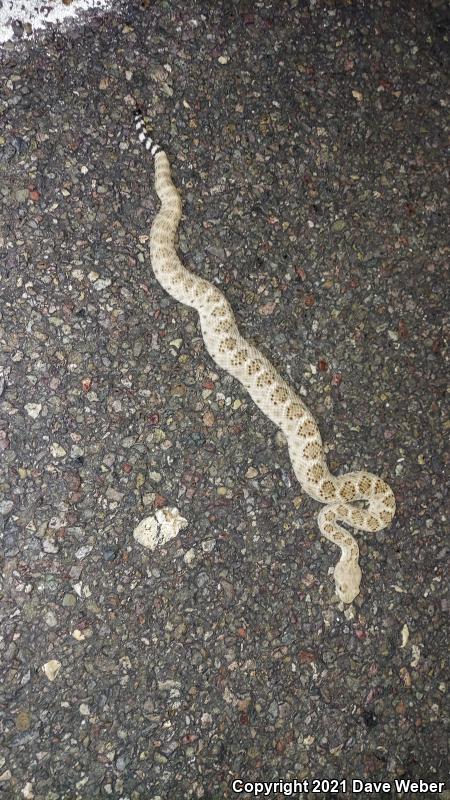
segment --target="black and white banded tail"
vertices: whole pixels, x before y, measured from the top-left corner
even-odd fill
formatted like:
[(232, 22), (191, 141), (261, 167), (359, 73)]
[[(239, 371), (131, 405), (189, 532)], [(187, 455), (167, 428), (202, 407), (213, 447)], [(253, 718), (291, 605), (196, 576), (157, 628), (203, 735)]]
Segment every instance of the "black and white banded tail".
[(162, 151), (162, 148), (154, 142), (146, 126), (143, 115), (139, 109), (136, 109), (134, 113), (135, 125), (138, 135), (139, 141), (143, 143), (146, 149), (151, 151), (152, 156), (155, 156), (158, 152)]

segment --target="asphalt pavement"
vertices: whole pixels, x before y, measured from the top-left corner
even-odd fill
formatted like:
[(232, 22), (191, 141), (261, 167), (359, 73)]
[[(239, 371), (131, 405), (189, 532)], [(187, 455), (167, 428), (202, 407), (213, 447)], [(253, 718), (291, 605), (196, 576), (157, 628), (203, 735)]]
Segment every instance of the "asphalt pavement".
[[(2, 565), (0, 663), (0, 797), (13, 800), (157, 800), (306, 797), (449, 798), (448, 775), (448, 550), (445, 511), (446, 294), (448, 253), (448, 11), (441, 1), (180, 2), (163, 0), (122, 5), (74, 26), (50, 28), (36, 39), (21, 30), (0, 49), (0, 353), (0, 516)], [(166, 148), (184, 201), (178, 248), (185, 264), (224, 290), (245, 336), (257, 344), (301, 395), (319, 422), (332, 472), (366, 469), (382, 476), (394, 489), (398, 507), (392, 526), (376, 535), (360, 535), (362, 594), (347, 608), (336, 599), (331, 573), (338, 553), (317, 531), (318, 504), (297, 485), (283, 439), (236, 382), (217, 368), (205, 351), (195, 313), (166, 295), (150, 271), (148, 235), (157, 206), (150, 157), (137, 142), (132, 123), (133, 97), (144, 108), (156, 139)], [(174, 507), (188, 524), (163, 546), (150, 551), (132, 536), (138, 522)]]

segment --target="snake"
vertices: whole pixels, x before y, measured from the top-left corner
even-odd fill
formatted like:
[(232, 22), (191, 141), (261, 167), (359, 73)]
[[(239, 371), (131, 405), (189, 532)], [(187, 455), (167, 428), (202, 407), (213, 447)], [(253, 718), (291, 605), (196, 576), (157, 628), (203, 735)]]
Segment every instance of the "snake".
[(333, 574), (337, 598), (345, 604), (351, 604), (359, 594), (362, 575), (359, 563), (359, 548), (356, 539), (341, 523), (354, 530), (370, 533), (381, 531), (390, 524), (395, 514), (396, 506), (393, 491), (383, 479), (367, 471), (355, 471), (336, 476), (331, 473), (327, 465), (320, 432), (314, 416), (291, 386), (284, 380), (264, 354), (241, 335), (232, 308), (221, 290), (209, 281), (187, 269), (181, 262), (176, 250), (176, 236), (182, 213), (181, 195), (172, 180), (170, 162), (165, 150), (154, 141), (140, 108), (136, 105), (134, 111), (134, 122), (138, 138), (153, 158), (155, 190), (161, 205), (152, 223), (150, 233), (150, 261), (156, 279), (164, 290), (177, 301), (197, 311), (204, 344), (208, 353), (217, 365), (240, 382), (262, 413), (282, 431), (286, 440), (293, 471), (304, 492), (323, 505), (317, 519), (320, 533), (340, 549), (340, 557), (334, 567)]

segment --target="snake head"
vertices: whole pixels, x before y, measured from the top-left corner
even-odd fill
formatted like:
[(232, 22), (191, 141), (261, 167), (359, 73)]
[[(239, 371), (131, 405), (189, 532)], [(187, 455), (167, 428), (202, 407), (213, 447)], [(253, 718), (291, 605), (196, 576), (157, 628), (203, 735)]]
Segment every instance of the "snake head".
[(335, 590), (337, 595), (342, 602), (350, 605), (360, 592), (360, 584), (362, 575), (361, 570), (357, 561), (341, 560), (336, 565), (334, 570)]

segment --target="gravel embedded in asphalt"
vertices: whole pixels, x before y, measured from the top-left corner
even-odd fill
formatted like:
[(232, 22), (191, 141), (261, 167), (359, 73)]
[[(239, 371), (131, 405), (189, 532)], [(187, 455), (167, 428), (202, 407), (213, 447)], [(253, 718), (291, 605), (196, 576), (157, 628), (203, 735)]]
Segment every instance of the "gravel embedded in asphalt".
[[(447, 542), (445, 536), (445, 326), (448, 79), (445, 74), (446, 10), (444, 2), (368, 1), (362, 4), (295, 0), (285, 4), (165, 2), (132, 4), (64, 32), (56, 30), (35, 41), (10, 42), (1, 52), (3, 87), (0, 103), (0, 281), (0, 527), (2, 532), (0, 797), (42, 800), (227, 798), (252, 796), (232, 791), (233, 781), (330, 779), (390, 782), (395, 797), (394, 779), (444, 781), (448, 770)], [(319, 422), (333, 473), (363, 468), (382, 476), (395, 491), (399, 510), (389, 530), (361, 537), (362, 592), (351, 608), (338, 604), (331, 574), (338, 554), (317, 532), (318, 504), (304, 494), (294, 477), (284, 441), (236, 382), (217, 368), (205, 351), (195, 313), (168, 297), (151, 274), (147, 237), (157, 206), (149, 155), (137, 144), (132, 123), (132, 96), (138, 99), (169, 156), (185, 208), (178, 246), (186, 265), (224, 289), (245, 336), (253, 340), (300, 393)], [(149, 552), (134, 539), (133, 531), (143, 518), (172, 505), (190, 524), (162, 549)]]

